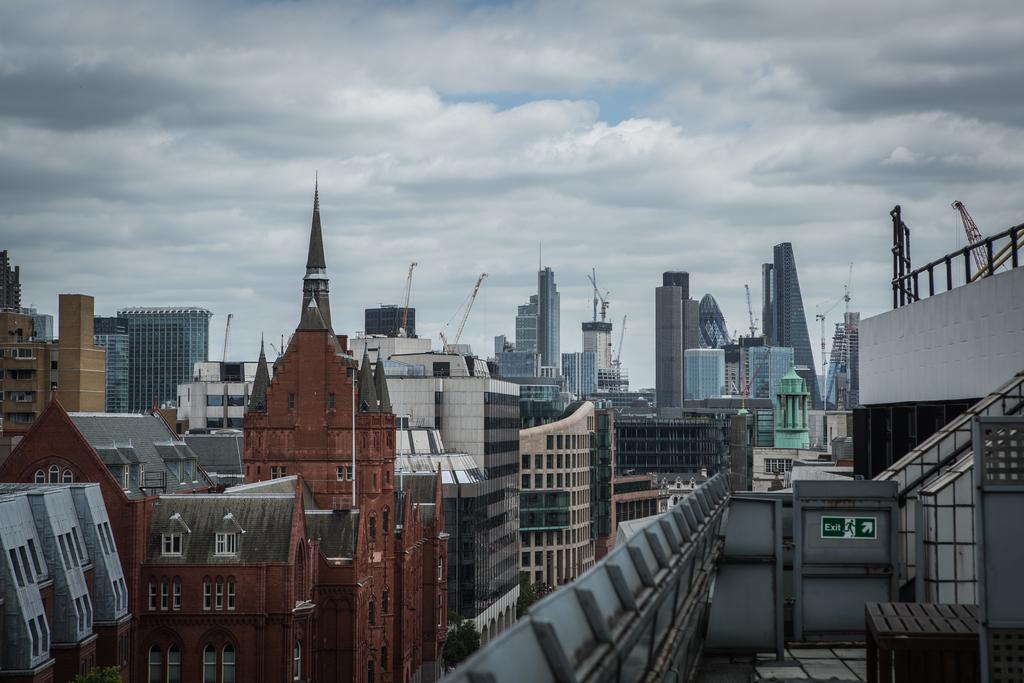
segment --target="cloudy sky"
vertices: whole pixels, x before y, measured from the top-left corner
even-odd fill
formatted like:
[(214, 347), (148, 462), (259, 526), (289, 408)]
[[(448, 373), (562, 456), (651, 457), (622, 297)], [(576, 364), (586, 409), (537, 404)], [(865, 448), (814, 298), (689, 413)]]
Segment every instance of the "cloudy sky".
[(852, 307), (868, 316), (885, 310), (890, 297), (890, 207), (899, 202), (912, 229), (915, 261), (924, 263), (966, 243), (951, 201), (963, 199), (985, 234), (1024, 221), (1024, 7), (1019, 0), (860, 2), (706, 0), (699, 2), (132, 2), (47, 3), (36, 0), (5, 0), (0, 6), (0, 244), (22, 268), (23, 302), (55, 313), (58, 292), (92, 293), (102, 315), (130, 305), (200, 305), (212, 309), (210, 356), (220, 357), (225, 314), (234, 313), (230, 357), (255, 358), (260, 332), (275, 340), (296, 326), (315, 171), (319, 176), (335, 329), (346, 334), (362, 328), (362, 308), (400, 300), (409, 260), (419, 261), (412, 294), (421, 334), (434, 336), (463, 303), (478, 273), (489, 272), (463, 339), (488, 354), (495, 333), (513, 334), (515, 306), (535, 290), (539, 242), (562, 292), (562, 349), (580, 349), (579, 321), (590, 318), (589, 270), (596, 267), (616, 322), (629, 315), (623, 357), (636, 386), (653, 386), (653, 291), (664, 269), (690, 270), (694, 297), (713, 293), (733, 330), (747, 328), (743, 283), (749, 283), (758, 309), (760, 265), (779, 241), (793, 241), (813, 344), (820, 344), (814, 305), (839, 299), (852, 260)]

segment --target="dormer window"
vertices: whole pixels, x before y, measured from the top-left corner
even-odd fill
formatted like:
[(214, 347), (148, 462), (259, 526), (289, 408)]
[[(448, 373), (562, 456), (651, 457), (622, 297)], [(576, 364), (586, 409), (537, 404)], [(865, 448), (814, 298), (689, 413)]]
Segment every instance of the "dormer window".
[(220, 532), (216, 533), (215, 548), (216, 555), (236, 555), (238, 551), (238, 534), (233, 532)]
[(162, 555), (182, 555), (182, 535), (178, 533), (162, 534)]

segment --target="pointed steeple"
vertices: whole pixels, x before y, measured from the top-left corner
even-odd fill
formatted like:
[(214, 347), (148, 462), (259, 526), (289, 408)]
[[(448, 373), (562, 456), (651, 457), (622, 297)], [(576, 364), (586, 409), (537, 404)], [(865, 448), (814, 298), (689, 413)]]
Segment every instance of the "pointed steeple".
[(267, 387), (269, 387), (270, 379), (269, 372), (262, 335), (261, 336), (261, 345), (258, 363), (248, 408), (249, 412), (266, 412)]
[(364, 354), (360, 366), (358, 386), (359, 396), (359, 412), (378, 412), (378, 405), (371, 366), (367, 352), (364, 349)]
[(305, 306), (297, 329), (301, 330), (316, 329), (328, 329), (328, 325), (325, 320), (318, 306), (315, 298), (310, 298), (308, 302)]
[(303, 315), (310, 300), (315, 300), (327, 328), (331, 329), (331, 319), (329, 299), (329, 280), (326, 273), (326, 262), (324, 252), (319, 203), (318, 184), (318, 178), (315, 184), (313, 213), (309, 241), (305, 276), (303, 280)]
[(376, 365), (374, 379), (376, 396), (379, 402), (379, 412), (386, 413), (391, 413), (392, 411), (383, 363), (383, 359), (379, 357)]

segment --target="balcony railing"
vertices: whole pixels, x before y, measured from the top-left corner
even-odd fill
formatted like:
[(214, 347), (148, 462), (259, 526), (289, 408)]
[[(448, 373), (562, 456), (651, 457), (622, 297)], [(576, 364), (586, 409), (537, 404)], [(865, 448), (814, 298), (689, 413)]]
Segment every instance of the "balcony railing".
[(639, 681), (647, 672), (677, 671), (680, 680), (689, 680), (699, 661), (711, 579), (721, 547), (719, 534), (730, 495), (725, 474), (717, 475), (687, 495), (677, 506), (656, 518), (575, 581), (535, 605), (515, 626), (492, 640), (445, 679), (452, 683), (523, 681)]

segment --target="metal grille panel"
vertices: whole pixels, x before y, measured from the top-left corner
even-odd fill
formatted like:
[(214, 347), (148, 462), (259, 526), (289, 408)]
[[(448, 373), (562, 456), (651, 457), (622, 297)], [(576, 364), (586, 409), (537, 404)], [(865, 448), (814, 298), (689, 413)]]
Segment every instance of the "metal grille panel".
[(1024, 683), (1024, 629), (989, 629), (989, 680), (993, 683)]
[(986, 424), (983, 429), (984, 446), (985, 452), (983, 479), (984, 485), (1007, 485), (1016, 486), (1024, 483), (1024, 429), (1015, 424), (999, 425)]

